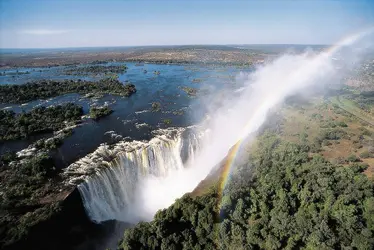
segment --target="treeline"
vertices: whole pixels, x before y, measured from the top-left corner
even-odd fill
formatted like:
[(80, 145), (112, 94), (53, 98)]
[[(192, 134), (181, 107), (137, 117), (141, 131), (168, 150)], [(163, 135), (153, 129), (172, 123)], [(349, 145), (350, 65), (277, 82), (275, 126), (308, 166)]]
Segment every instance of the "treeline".
[(91, 66), (80, 67), (74, 66), (76, 67), (69, 68), (64, 70), (65, 73), (69, 75), (81, 75), (100, 74), (104, 74), (113, 73), (120, 74), (118, 73), (123, 73), (129, 68), (125, 65), (111, 65), (107, 66), (101, 65), (89, 65)]
[(67, 103), (67, 104), (49, 107), (38, 107), (28, 112), (24, 112), (17, 114), (12, 111), (4, 110), (0, 110), (0, 141), (19, 139), (26, 138), (33, 134), (56, 131), (66, 127), (66, 123), (74, 123), (78, 121), (84, 113), (82, 107), (72, 103)]
[(58, 172), (51, 157), (43, 153), (21, 160), (16, 160), (16, 155), (9, 155), (0, 159), (6, 164), (1, 167), (0, 181), (0, 186), (1, 190), (0, 195), (0, 248), (4, 247), (27, 237), (30, 228), (34, 226), (40, 221), (44, 220), (54, 212), (46, 205), (47, 210), (42, 212), (44, 205), (40, 199), (52, 192), (57, 192), (59, 187), (53, 185), (52, 179), (56, 177)]
[(128, 97), (137, 91), (134, 84), (123, 84), (116, 79), (110, 78), (105, 78), (96, 82), (77, 80), (78, 81), (68, 80), (59, 81), (49, 80), (43, 80), (31, 82), (20, 85), (0, 85), (0, 103), (22, 103), (39, 99), (45, 99), (69, 93), (77, 93), (81, 94), (94, 93), (105, 93), (119, 95)]
[(41, 153), (21, 161), (17, 160), (16, 156), (12, 156), (12, 160), (13, 164), (10, 164), (10, 160), (3, 166), (2, 173), (2, 180), (1, 186), (3, 191), (0, 196), (1, 204), (0, 209), (13, 210), (23, 206), (31, 205), (38, 202), (37, 200), (33, 200), (37, 195), (39, 188), (43, 186), (48, 179), (54, 177), (57, 172), (52, 158), (45, 153)]
[(151, 222), (139, 224), (133, 228), (126, 230), (123, 239), (118, 246), (123, 249), (285, 249), (374, 249), (374, 184), (362, 173), (367, 166), (354, 163), (349, 166), (333, 165), (317, 154), (311, 157), (308, 146), (281, 141), (275, 134), (266, 133), (258, 140), (256, 152), (251, 153), (250, 160), (244, 165), (238, 166), (232, 174), (222, 199), (218, 193), (218, 183), (202, 196), (192, 197), (188, 194), (177, 200), (170, 208), (159, 211)]
[(107, 106), (103, 106), (105, 107), (91, 107), (89, 112), (90, 118), (95, 119), (93, 120), (98, 120), (103, 117), (110, 115), (113, 111)]

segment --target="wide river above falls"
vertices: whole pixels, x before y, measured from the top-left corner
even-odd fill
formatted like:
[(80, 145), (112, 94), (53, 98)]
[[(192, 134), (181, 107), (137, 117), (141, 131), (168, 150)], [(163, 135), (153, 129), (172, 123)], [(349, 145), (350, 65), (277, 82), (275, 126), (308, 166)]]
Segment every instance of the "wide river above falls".
[[(110, 115), (96, 122), (86, 118), (82, 125), (74, 129), (73, 135), (65, 139), (63, 145), (56, 150), (52, 152), (58, 166), (63, 167), (93, 151), (103, 142), (112, 143), (122, 139), (133, 140), (149, 140), (152, 136), (151, 131), (158, 128), (186, 126), (199, 123), (206, 115), (208, 111), (204, 103), (210, 103), (219, 102), (220, 96), (239, 92), (242, 87), (244, 79), (241, 79), (241, 72), (250, 72), (250, 68), (204, 66), (194, 65), (142, 64), (112, 62), (94, 65), (122, 65), (126, 64), (128, 68), (126, 72), (118, 75), (121, 82), (129, 81), (136, 86), (137, 92), (129, 98), (110, 95), (105, 95), (99, 99), (89, 98), (76, 94), (68, 94), (45, 100), (40, 100), (22, 104), (0, 104), (0, 109), (10, 109), (16, 112), (26, 111), (40, 105), (47, 106), (73, 102), (83, 106), (85, 114), (88, 112), (90, 105), (95, 104), (101, 105), (108, 104), (114, 112)], [(30, 81), (45, 79), (58, 80), (69, 79), (97, 80), (101, 77), (92, 74), (83, 76), (66, 74), (65, 70), (72, 66), (59, 66), (57, 67), (31, 68), (22, 68), (1, 70), (0, 84), (23, 84)], [(42, 134), (23, 140), (11, 141), (4, 143), (0, 143), (0, 155), (9, 150), (18, 151), (25, 148), (37, 139), (50, 137), (52, 134)], [(195, 88), (200, 90), (197, 96), (189, 96), (181, 87)], [(152, 102), (157, 102), (161, 104), (161, 112), (152, 112)], [(29, 72), (26, 74), (19, 74), (19, 72)], [(154, 74), (157, 70), (161, 74)], [(86, 65), (79, 65), (78, 68)]]

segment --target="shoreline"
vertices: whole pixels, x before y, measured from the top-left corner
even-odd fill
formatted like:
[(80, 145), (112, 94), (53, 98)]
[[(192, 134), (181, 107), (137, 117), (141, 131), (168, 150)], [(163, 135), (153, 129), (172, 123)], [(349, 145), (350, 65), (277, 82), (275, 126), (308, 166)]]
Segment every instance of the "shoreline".
[[(127, 59), (125, 60), (109, 60), (97, 62), (95, 61), (84, 62), (68, 63), (41, 65), (24, 64), (8, 66), (0, 66), (0, 70), (9, 70), (23, 68), (43, 68), (64, 67), (82, 65), (91, 65), (107, 63), (141, 63), (145, 64), (168, 65), (184, 65), (188, 66), (192, 65), (201, 66), (219, 66), (224, 67), (235, 66), (248, 67), (263, 63), (263, 61), (257, 62), (247, 62), (247, 63), (236, 61), (238, 62), (229, 62), (211, 61), (207, 62), (197, 61), (177, 61), (163, 60), (131, 59)], [(140, 67), (142, 66), (137, 66)]]

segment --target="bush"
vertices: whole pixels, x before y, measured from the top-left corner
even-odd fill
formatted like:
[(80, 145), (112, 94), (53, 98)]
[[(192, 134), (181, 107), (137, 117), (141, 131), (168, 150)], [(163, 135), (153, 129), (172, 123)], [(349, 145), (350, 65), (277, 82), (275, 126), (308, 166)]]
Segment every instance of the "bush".
[(345, 122), (341, 121), (340, 121), (336, 123), (338, 125), (336, 126), (344, 127), (348, 127), (348, 126)]
[(322, 115), (317, 113), (313, 113), (311, 116), (313, 119), (322, 120), (323, 118), (323, 116)]
[(153, 112), (157, 112), (161, 110), (161, 103), (157, 102), (153, 102), (152, 105), (152, 110)]
[(342, 157), (337, 157), (336, 159), (336, 163), (339, 164), (343, 164), (347, 163), (347, 160)]
[(363, 159), (367, 158), (370, 158), (371, 156), (371, 154), (367, 151), (363, 151), (365, 152), (360, 153), (360, 158), (365, 158)]
[(348, 134), (344, 130), (338, 129), (329, 129), (331, 130), (326, 130), (321, 132), (319, 136), (321, 139), (334, 140), (339, 140), (345, 138), (347, 138)]
[(8, 152), (3, 153), (0, 158), (0, 166), (4, 166), (9, 164), (12, 160), (13, 161), (17, 159), (16, 153), (12, 151), (8, 151)]
[(330, 141), (326, 140), (323, 140), (322, 145), (323, 146), (327, 146), (332, 145)]
[(348, 162), (359, 162), (360, 160), (356, 155), (352, 154), (348, 156), (347, 159)]
[(198, 92), (198, 89), (190, 87), (185, 86), (181, 88), (183, 89), (182, 90), (186, 92), (189, 96), (196, 96)]
[(165, 125), (171, 125), (172, 124), (172, 120), (170, 119), (164, 119), (163, 122)]
[(371, 154), (374, 154), (374, 147), (373, 146), (369, 146), (368, 148), (368, 152)]
[(361, 136), (370, 136), (368, 137), (372, 136), (372, 132), (367, 129), (364, 127), (363, 127), (358, 128), (362, 131)]
[(89, 113), (90, 117), (95, 120), (98, 120), (103, 117), (110, 115), (113, 111), (107, 106), (103, 107), (91, 107)]

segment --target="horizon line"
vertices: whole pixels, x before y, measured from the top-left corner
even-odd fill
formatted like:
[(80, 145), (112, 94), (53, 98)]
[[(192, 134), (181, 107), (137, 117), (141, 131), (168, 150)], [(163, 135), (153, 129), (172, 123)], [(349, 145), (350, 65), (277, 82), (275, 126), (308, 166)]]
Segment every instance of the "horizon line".
[(186, 46), (251, 46), (256, 45), (254, 46), (263, 45), (287, 45), (320, 46), (329, 46), (333, 45), (333, 44), (301, 43), (250, 43), (246, 44), (185, 44), (161, 45), (157, 44), (151, 45), (119, 45), (97, 46), (80, 46), (76, 47), (72, 46), (64, 47), (32, 47), (12, 48), (9, 47), (5, 48), (0, 47), (0, 50), (9, 50), (40, 49), (69, 49), (90, 48), (121, 48), (142, 47), (165, 47)]

